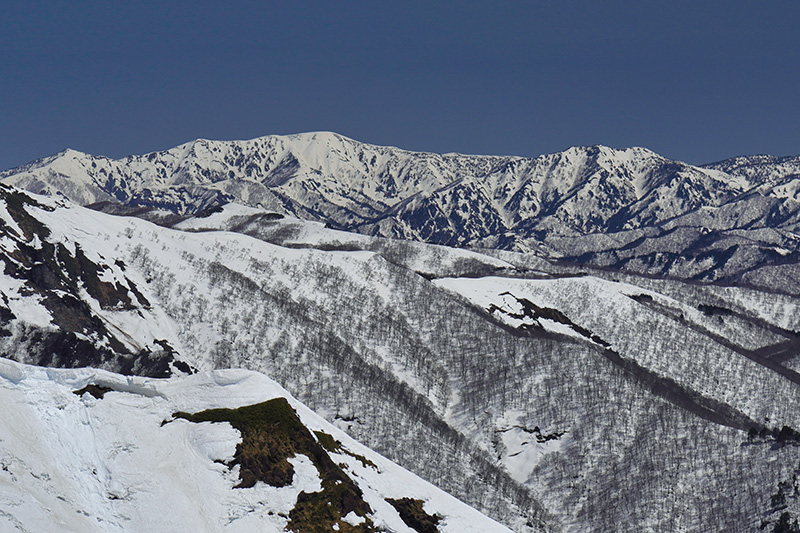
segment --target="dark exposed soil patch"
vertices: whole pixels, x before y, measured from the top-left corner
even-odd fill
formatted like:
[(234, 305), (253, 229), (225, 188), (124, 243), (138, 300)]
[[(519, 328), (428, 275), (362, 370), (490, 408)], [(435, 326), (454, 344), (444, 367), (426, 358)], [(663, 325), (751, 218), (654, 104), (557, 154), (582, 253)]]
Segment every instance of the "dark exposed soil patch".
[(423, 509), (423, 500), (407, 498), (395, 499), (386, 498), (386, 501), (392, 505), (398, 512), (402, 520), (411, 528), (420, 533), (439, 533), (438, 527), (437, 527), (442, 518), (437, 515), (429, 515)]
[(79, 396), (83, 396), (83, 394), (88, 393), (97, 399), (102, 399), (106, 393), (114, 390), (109, 387), (101, 386), (94, 384), (89, 384), (84, 387), (78, 390), (73, 391), (73, 393)]
[[(213, 409), (193, 414), (182, 412), (175, 413), (174, 417), (196, 422), (228, 422), (242, 434), (242, 441), (237, 446), (233, 460), (229, 466), (240, 465), (240, 482), (235, 488), (251, 488), (259, 481), (278, 487), (291, 485), (294, 469), (287, 459), (301, 454), (307, 456), (318, 470), (321, 479), (322, 491), (299, 494), (295, 508), (289, 514), (289, 530), (299, 533), (330, 532), (336, 524), (340, 532), (374, 532), (378, 530), (367, 516), (373, 509), (364, 501), (362, 491), (330, 457), (324, 448), (303, 424), (285, 398), (276, 398), (265, 402), (235, 409)], [(341, 519), (352, 512), (365, 519), (359, 526), (353, 526)]]

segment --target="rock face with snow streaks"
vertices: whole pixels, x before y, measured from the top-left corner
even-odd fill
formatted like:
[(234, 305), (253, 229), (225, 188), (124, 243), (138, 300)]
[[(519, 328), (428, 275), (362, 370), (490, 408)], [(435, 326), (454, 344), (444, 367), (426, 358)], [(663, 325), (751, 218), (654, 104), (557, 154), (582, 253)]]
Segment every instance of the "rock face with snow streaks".
[(724, 204), (751, 186), (753, 180), (712, 169), (703, 169), (666, 159), (642, 147), (619, 150), (601, 146), (579, 147), (536, 158), (448, 155), (409, 152), (398, 149), (363, 144), (330, 132), (284, 136), (271, 136), (245, 141), (194, 141), (167, 151), (112, 160), (70, 150), (0, 174), (5, 182), (35, 192), (60, 193), (81, 204), (115, 200), (122, 203), (165, 207), (192, 214), (226, 199), (249, 205), (283, 209), (302, 218), (328, 222), (340, 228), (452, 244), (470, 244), (511, 232), (521, 242), (539, 232), (572, 235), (612, 231), (652, 225), (703, 206)]

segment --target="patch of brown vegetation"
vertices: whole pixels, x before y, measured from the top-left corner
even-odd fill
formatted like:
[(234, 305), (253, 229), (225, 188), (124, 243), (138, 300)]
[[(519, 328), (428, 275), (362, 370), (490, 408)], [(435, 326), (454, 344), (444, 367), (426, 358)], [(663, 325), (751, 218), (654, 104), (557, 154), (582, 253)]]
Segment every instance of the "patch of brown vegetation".
[(371, 467), (378, 471), (377, 465), (373, 462), (362, 455), (354, 453), (344, 448), (341, 442), (334, 439), (332, 435), (319, 431), (313, 431), (320, 443), (329, 453), (346, 454), (360, 461), (364, 467)]
[(101, 386), (94, 384), (89, 384), (84, 387), (78, 390), (73, 391), (73, 393), (79, 396), (83, 396), (83, 394), (88, 393), (97, 399), (102, 399), (106, 393), (114, 390), (109, 387)]
[(411, 528), (420, 533), (439, 533), (438, 527), (437, 527), (442, 518), (437, 515), (430, 515), (425, 512), (423, 508), (424, 502), (419, 499), (405, 498), (393, 499), (387, 498), (386, 501), (392, 505), (398, 512), (402, 520)]
[[(364, 500), (362, 491), (330, 457), (326, 451), (303, 424), (285, 398), (276, 398), (266, 402), (234, 409), (213, 409), (193, 414), (180, 412), (174, 414), (174, 418), (181, 418), (194, 422), (228, 422), (242, 434), (242, 441), (237, 446), (233, 460), (228, 466), (240, 465), (240, 482), (235, 488), (251, 488), (259, 481), (278, 487), (290, 485), (294, 474), (294, 469), (287, 459), (301, 454), (307, 456), (317, 469), (321, 479), (322, 491), (299, 494), (295, 508), (289, 514), (288, 530), (300, 533), (331, 532), (335, 524), (341, 532), (372, 533), (378, 531), (367, 515), (373, 511)], [(365, 519), (359, 526), (353, 526), (341, 520), (351, 512)]]

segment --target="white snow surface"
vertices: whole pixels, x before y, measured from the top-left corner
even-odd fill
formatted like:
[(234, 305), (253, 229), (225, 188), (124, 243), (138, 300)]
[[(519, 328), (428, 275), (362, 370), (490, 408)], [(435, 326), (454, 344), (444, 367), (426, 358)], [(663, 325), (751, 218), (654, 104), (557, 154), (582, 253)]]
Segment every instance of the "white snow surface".
[[(189, 218), (178, 223), (172, 228), (187, 231), (239, 231), (250, 228), (255, 229), (259, 216), (277, 215), (283, 217), (272, 221), (274, 226), (289, 230), (292, 235), (282, 240), (281, 245), (308, 247), (318, 247), (331, 249), (368, 248), (377, 241), (391, 241), (371, 236), (328, 228), (323, 223), (305, 220), (288, 215), (284, 216), (236, 203), (227, 203), (220, 210), (207, 216)], [(450, 266), (455, 262), (472, 260), (497, 269), (514, 269), (510, 263), (475, 251), (409, 241), (401, 241), (408, 249), (408, 255), (404, 259), (404, 266), (414, 271), (428, 273)]]
[[(100, 532), (137, 531), (284, 531), (289, 513), (300, 491), (313, 492), (321, 489), (318, 473), (309, 459), (301, 455), (290, 459), (296, 471), (292, 485), (278, 489), (260, 482), (250, 489), (232, 488), (238, 481), (238, 466), (231, 470), (217, 461), (231, 460), (241, 436), (229, 423), (193, 423), (180, 419), (162, 425), (175, 411), (196, 412), (213, 408), (234, 408), (280, 397), (286, 398), (308, 429), (325, 431), (341, 442), (346, 450), (366, 457), (378, 467), (365, 466), (349, 454), (332, 454), (333, 461), (346, 465), (346, 472), (359, 485), (374, 512), (373, 522), (389, 531), (412, 532), (385, 498), (422, 498), (426, 512), (443, 517), (439, 525), (441, 532), (497, 532), (509, 530), (360, 444), (313, 413), (266, 376), (246, 370), (222, 370), (166, 379), (128, 377), (90, 368), (69, 370), (34, 367), (0, 359), (0, 400), (6, 406), (0, 419), (0, 530)], [(92, 383), (115, 389), (99, 400), (86, 393), (80, 397), (72, 392)], [(348, 523), (358, 523), (359, 517), (347, 516)]]

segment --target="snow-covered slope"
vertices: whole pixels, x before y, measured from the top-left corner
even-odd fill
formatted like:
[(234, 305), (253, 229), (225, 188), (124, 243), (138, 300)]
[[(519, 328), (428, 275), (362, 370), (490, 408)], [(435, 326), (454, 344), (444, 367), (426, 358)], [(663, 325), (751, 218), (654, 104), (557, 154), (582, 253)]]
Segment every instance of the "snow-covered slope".
[[(201, 369), (245, 367), (268, 372), (329, 417), (355, 420), (382, 450), (402, 459), (419, 473), (513, 524), (539, 521), (543, 510), (477, 448), (440, 418), (448, 403), (447, 373), (430, 358), (396, 306), (392, 279), (399, 269), (371, 251), (329, 251), (280, 247), (238, 233), (173, 231), (136, 218), (117, 217), (40, 197), (35, 199), (5, 187), (0, 192), (4, 205), (3, 274), (4, 330), (0, 343), (2, 354), (22, 362), (72, 367), (90, 365), (131, 374), (167, 375)], [(440, 444), (421, 455), (413, 443), (421, 437)], [(332, 321), (331, 315), (356, 304), (364, 317), (344, 314)], [(399, 270), (401, 277), (428, 283), (414, 271)], [(390, 442), (384, 438), (390, 424), (399, 432)], [(391, 342), (377, 333), (381, 327), (391, 335)], [(488, 265), (504, 263), (486, 256)], [(447, 469), (440, 468), (445, 461), (453, 462)], [(436, 264), (421, 257), (420, 264)], [(345, 290), (351, 300), (341, 300)]]
[[(132, 378), (93, 369), (60, 370), (26, 366), (0, 359), (0, 397), (5, 408), (0, 424), (0, 530), (97, 532), (176, 531), (210, 532), (227, 531), (370, 531), (419, 532), (422, 524), (441, 532), (500, 532), (509, 530), (360, 444), (313, 413), (266, 376), (250, 371), (224, 370), (167, 379)], [(212, 409), (228, 409), (217, 413), (219, 422), (196, 422)], [(247, 448), (255, 442), (268, 445), (255, 453)], [(242, 486), (248, 475), (259, 477), (251, 486)], [(285, 434), (288, 442), (274, 437)]]
[[(746, 430), (768, 420), (781, 420), (793, 427), (800, 427), (799, 374), (756, 352), (755, 348), (760, 346), (735, 324), (712, 320), (700, 309), (643, 287), (586, 276), (582, 277), (531, 280), (494, 277), (482, 278), (446, 278), (433, 281), (438, 285), (463, 295), (476, 305), (507, 325), (523, 331), (541, 331), (563, 335), (596, 345), (612, 358), (621, 358), (620, 364), (648, 372), (651, 377), (664, 376), (673, 382), (674, 390), (667, 393), (678, 396), (689, 390), (697, 401), (696, 410), (718, 422)], [(692, 346), (704, 345), (706, 352), (702, 358), (664, 357), (664, 353), (689, 354)], [(700, 337), (717, 338), (717, 344), (705, 344)], [(679, 317), (684, 327), (677, 329), (673, 323)], [(740, 375), (753, 376), (752, 380), (737, 381)]]
[(693, 284), (598, 271), (587, 277), (566, 266), (529, 255), (496, 252), (497, 257), (439, 246), (348, 234), (289, 216), (233, 205), (164, 227), (138, 218), (115, 216), (0, 187), (4, 271), (0, 277), (4, 331), (0, 345), (3, 355), (25, 362), (75, 367), (90, 364), (131, 374), (172, 375), (238, 366), (264, 372), (319, 415), (360, 441), (517, 531), (677, 530), (696, 531), (744, 531), (776, 522), (783, 511), (770, 499), (797, 467), (798, 335), (798, 299), (753, 289)]
[[(800, 156), (780, 157), (765, 155), (758, 155), (754, 156), (741, 156), (711, 164), (703, 165), (703, 168), (721, 171), (733, 176), (736, 176), (751, 183), (762, 186), (767, 190), (773, 187), (778, 187), (778, 191), (789, 181), (796, 182), (800, 177)], [(780, 194), (776, 191), (775, 195)]]

